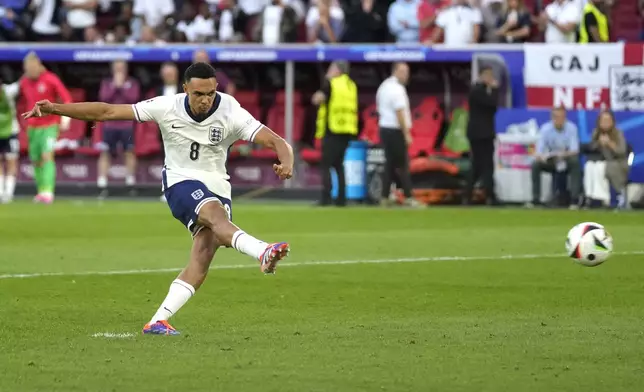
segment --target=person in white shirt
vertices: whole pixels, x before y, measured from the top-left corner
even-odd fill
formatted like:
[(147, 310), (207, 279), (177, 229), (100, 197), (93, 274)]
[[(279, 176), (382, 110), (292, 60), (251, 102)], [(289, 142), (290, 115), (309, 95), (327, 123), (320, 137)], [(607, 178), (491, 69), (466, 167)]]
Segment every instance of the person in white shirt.
[(438, 42), (442, 33), (444, 36), (444, 45), (449, 46), (463, 46), (479, 42), (480, 34), (480, 26), (482, 22), (482, 16), (480, 10), (469, 5), (466, 0), (456, 0), (452, 6), (441, 11), (436, 20), (437, 27), (429, 41), (429, 45)]
[(254, 118), (232, 96), (216, 91), (217, 84), (214, 68), (207, 63), (196, 63), (187, 68), (184, 77), (184, 93), (166, 97), (161, 96), (131, 105), (113, 105), (97, 102), (69, 104), (55, 104), (48, 101), (39, 101), (30, 112), (23, 114), (25, 118), (45, 116), (49, 114), (63, 115), (87, 121), (131, 120), (156, 122), (161, 129), (166, 150), (166, 157), (162, 177), (162, 184), (169, 207), (174, 217), (184, 224), (194, 237), (189, 264), (172, 283), (167, 296), (150, 321), (143, 328), (143, 334), (174, 335), (180, 334), (166, 321), (173, 315), (191, 298), (204, 281), (216, 250), (220, 247), (231, 247), (258, 260), (262, 273), (273, 274), (280, 260), (286, 257), (289, 251), (289, 244), (285, 242), (269, 244), (249, 235), (232, 223), (231, 188), (226, 168), (227, 151), (231, 144), (241, 139), (257, 143), (276, 152), (279, 161), (272, 169), (281, 180), (292, 178), (294, 160), (292, 148), (288, 143)]
[(134, 0), (133, 13), (135, 16), (142, 17), (146, 25), (153, 27), (159, 26), (167, 17), (172, 15), (175, 11), (175, 8), (173, 0)]
[[(19, 83), (17, 82), (11, 84), (0, 84), (0, 203), (10, 203), (13, 199), (18, 169), (19, 145), (18, 135), (20, 128), (16, 117), (15, 102), (20, 90)], [(3, 168), (3, 159), (4, 157), (5, 163)]]
[(96, 18), (96, 10), (99, 4), (97, 0), (64, 0), (63, 3), (67, 11), (66, 19), (68, 24), (71, 28), (73, 33), (72, 34), (75, 41), (84, 41), (84, 31), (86, 28), (95, 26), (97, 21)]
[(307, 14), (305, 23), (307, 28), (307, 38), (308, 42), (313, 42), (334, 43), (339, 42), (344, 28), (344, 12), (336, 0), (317, 0), (316, 4), (311, 6)]
[(576, 42), (576, 30), (581, 20), (581, 13), (578, 4), (571, 0), (556, 0), (550, 3), (540, 15), (539, 20), (539, 27), (541, 31), (545, 30), (545, 43), (572, 43)]
[(35, 34), (34, 40), (40, 42), (59, 41), (61, 33), (60, 21), (56, 13), (56, 0), (33, 0), (29, 6), (35, 13), (32, 25), (32, 29)]
[(203, 3), (199, 7), (199, 11), (192, 21), (188, 23), (185, 21), (180, 21), (177, 25), (177, 30), (183, 32), (188, 42), (207, 42), (215, 37), (215, 22), (211, 14), (207, 4)]
[(408, 148), (412, 143), (411, 127), (412, 121), (409, 99), (405, 87), (409, 78), (409, 66), (405, 63), (394, 63), (392, 70), (392, 76), (385, 80), (379, 87), (376, 94), (376, 104), (379, 117), (380, 139), (384, 148), (386, 161), (383, 182), (381, 204), (386, 207), (390, 204), (389, 196), (392, 182), (397, 178), (405, 197), (405, 204), (414, 208), (422, 205), (412, 197), (412, 188), (409, 164)]
[(295, 42), (297, 39), (297, 13), (283, 0), (272, 0), (271, 4), (265, 7), (255, 27), (254, 38), (265, 45), (274, 45), (286, 42)]

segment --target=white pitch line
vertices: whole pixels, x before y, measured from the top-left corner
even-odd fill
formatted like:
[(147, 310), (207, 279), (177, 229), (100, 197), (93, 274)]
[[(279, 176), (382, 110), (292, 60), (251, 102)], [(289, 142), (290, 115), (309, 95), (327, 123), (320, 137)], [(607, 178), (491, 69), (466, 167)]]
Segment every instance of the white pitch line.
[(131, 338), (135, 336), (133, 333), (122, 333), (106, 332), (103, 332), (99, 333), (95, 333), (90, 336), (92, 337), (99, 338), (118, 339), (124, 339)]
[[(287, 262), (280, 264), (280, 268), (289, 267), (315, 266), (326, 265), (344, 265), (367, 264), (400, 263), (432, 262), (451, 261), (481, 261), (535, 259), (566, 258), (566, 254), (525, 254), (520, 255), (480, 256), (445, 256), (410, 258), (370, 259), (360, 260), (331, 260), (289, 263)], [(147, 274), (171, 272), (178, 272), (184, 268), (162, 268), (160, 269), (138, 269), (106, 271), (62, 272), (29, 273), (19, 274), (8, 274), (0, 275), (0, 280), (5, 279), (34, 278), (43, 277), (90, 276), (101, 276), (124, 275)], [(213, 265), (210, 269), (219, 270), (235, 269), (258, 268), (256, 264), (249, 263), (247, 264), (223, 265)], [(628, 251), (626, 252), (615, 252), (614, 255), (644, 255), (644, 251)]]

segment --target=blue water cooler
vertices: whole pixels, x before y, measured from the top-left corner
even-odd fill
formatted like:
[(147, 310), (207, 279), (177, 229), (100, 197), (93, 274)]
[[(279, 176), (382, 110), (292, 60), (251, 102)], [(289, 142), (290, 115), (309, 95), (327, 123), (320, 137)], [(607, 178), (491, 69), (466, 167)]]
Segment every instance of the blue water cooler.
[[(347, 200), (365, 200), (367, 195), (366, 172), (366, 163), (368, 143), (363, 141), (351, 141), (345, 153), (344, 163), (346, 186), (346, 196)], [(332, 185), (331, 194), (332, 198), (337, 199), (338, 193), (337, 175), (333, 169), (331, 172)]]

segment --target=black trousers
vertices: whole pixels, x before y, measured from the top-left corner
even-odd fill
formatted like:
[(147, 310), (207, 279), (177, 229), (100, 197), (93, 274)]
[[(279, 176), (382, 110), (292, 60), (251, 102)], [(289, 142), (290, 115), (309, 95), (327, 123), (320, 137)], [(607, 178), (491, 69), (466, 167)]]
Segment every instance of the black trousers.
[(397, 178), (399, 184), (403, 191), (406, 198), (412, 198), (412, 191), (411, 177), (409, 169), (409, 157), (407, 149), (407, 145), (403, 134), (400, 129), (388, 128), (380, 127), (380, 138), (384, 148), (386, 161), (383, 179), (382, 198), (386, 200), (389, 196), (392, 181)]
[(332, 199), (331, 196), (331, 168), (336, 171), (338, 183), (338, 196), (335, 202), (339, 205), (346, 205), (346, 185), (344, 167), (344, 157), (350, 141), (353, 139), (353, 135), (342, 135), (327, 133), (322, 141), (321, 173), (322, 177), (322, 198), (321, 202), (324, 204), (330, 204)]
[(494, 200), (496, 199), (494, 188), (494, 139), (488, 139), (474, 140), (470, 139), (471, 155), (471, 169), (470, 174), (465, 191), (465, 196), (466, 200), (471, 200), (473, 189), (476, 182), (481, 178), (486, 195), (486, 198)]

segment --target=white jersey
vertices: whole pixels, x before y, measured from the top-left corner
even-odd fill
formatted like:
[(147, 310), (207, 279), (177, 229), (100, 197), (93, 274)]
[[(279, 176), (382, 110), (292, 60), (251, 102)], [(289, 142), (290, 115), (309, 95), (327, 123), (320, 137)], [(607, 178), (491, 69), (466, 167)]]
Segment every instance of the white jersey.
[(161, 96), (134, 104), (133, 109), (138, 122), (154, 121), (158, 124), (162, 134), (166, 158), (165, 163), (164, 189), (185, 180), (196, 180), (204, 183), (210, 191), (227, 199), (231, 199), (231, 188), (226, 167), (228, 149), (237, 140), (252, 141), (263, 126), (230, 95), (218, 92), (210, 115), (202, 121), (197, 121), (190, 113), (187, 94), (183, 93), (172, 96)]
[(12, 135), (18, 135), (20, 128), (19, 123), (16, 114), (15, 101), (19, 93), (19, 84), (20, 83), (16, 82), (12, 84), (6, 84), (0, 85), (0, 88), (2, 88), (7, 100), (10, 111), (13, 117), (12, 126)]

